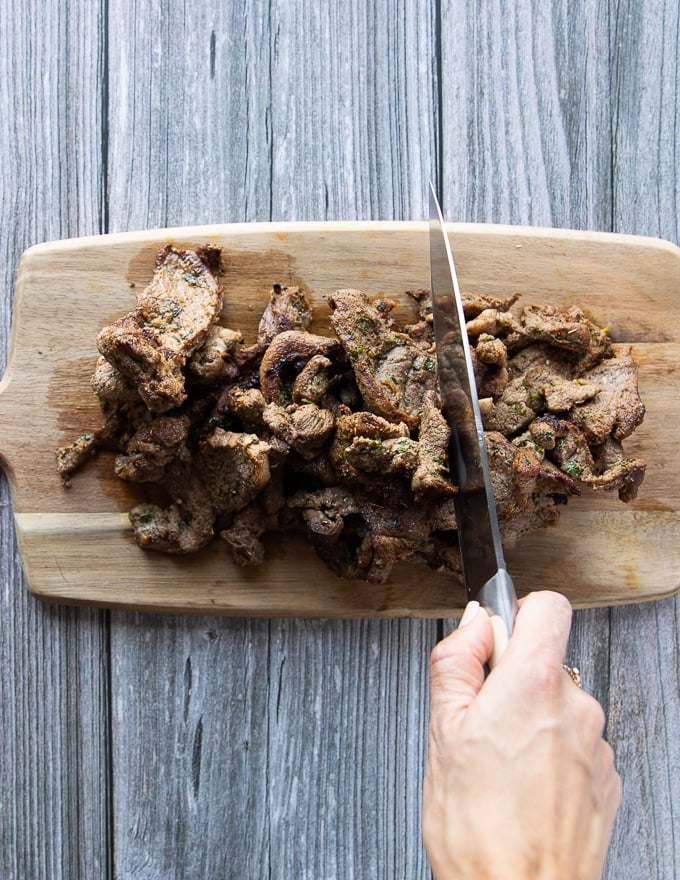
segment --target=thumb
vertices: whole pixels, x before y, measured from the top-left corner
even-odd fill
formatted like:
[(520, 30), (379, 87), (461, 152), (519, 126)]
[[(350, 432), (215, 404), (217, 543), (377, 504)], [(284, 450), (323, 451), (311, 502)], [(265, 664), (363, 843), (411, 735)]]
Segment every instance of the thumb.
[(493, 633), (490, 618), (480, 607), (479, 602), (469, 602), (457, 629), (435, 646), (431, 655), (430, 673), (431, 683), (431, 712), (433, 716), (442, 712), (450, 717), (450, 713), (457, 715), (466, 710), (479, 692), (484, 682), (484, 667), (491, 655), (493, 647)]

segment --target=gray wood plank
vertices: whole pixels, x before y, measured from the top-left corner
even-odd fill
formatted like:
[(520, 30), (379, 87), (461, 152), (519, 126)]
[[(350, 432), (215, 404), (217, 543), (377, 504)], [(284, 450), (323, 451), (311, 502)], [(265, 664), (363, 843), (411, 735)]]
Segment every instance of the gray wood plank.
[[(612, 609), (610, 648), (611, 681), (608, 732), (614, 744), (625, 792), (622, 810), (614, 830), (608, 877), (641, 876), (666, 880), (680, 874), (680, 744), (677, 734), (680, 724), (680, 595), (653, 605)], [(680, 189), (677, 106), (680, 99), (680, 9), (674, 0), (662, 0), (651, 4), (620, 2), (612, 8), (611, 27), (612, 63), (611, 67), (613, 199), (613, 230), (661, 237), (680, 243), (678, 196)], [(678, 554), (678, 548), (669, 547), (667, 552)]]
[[(448, 216), (490, 222), (513, 222), (621, 231), (678, 238), (677, 114), (678, 92), (678, 8), (675, 2), (598, 4), (470, 2), (443, 3), (443, 44), (442, 108), (444, 201)], [(677, 830), (680, 807), (680, 782), (677, 731), (680, 702), (678, 691), (678, 597), (654, 605), (576, 612), (567, 659), (581, 667), (585, 687), (602, 702), (608, 715), (608, 731), (624, 781), (624, 801), (614, 831), (605, 876), (672, 878), (680, 871)], [(465, 131), (467, 151), (456, 149), (456, 137)]]
[[(191, 877), (209, 858), (225, 877), (427, 877), (420, 835), (420, 795), (426, 722), (424, 678), (437, 624), (417, 621), (339, 621), (209, 622), (221, 649), (212, 650), (205, 640), (207, 622), (112, 615), (115, 855), (116, 877)], [(111, 90), (109, 154), (111, 229), (211, 221), (407, 216), (422, 209), (425, 178), (434, 137), (430, 42), (433, 24), (426, 10), (409, 3), (346, 6), (252, 2), (225, 8), (197, 3), (186, 20), (174, 3), (161, 16), (145, 3), (110, 3), (110, 81), (122, 86)], [(210, 683), (192, 693), (190, 719), (180, 718), (184, 668), (190, 660), (193, 679)], [(201, 784), (196, 796), (194, 755), (199, 719), (201, 723)], [(134, 44), (129, 38), (135, 16), (141, 21)], [(250, 741), (247, 757), (242, 752), (243, 737)], [(223, 708), (239, 705), (235, 718)]]
[[(108, 638), (105, 612), (43, 606), (28, 596), (19, 563), (7, 480), (0, 480), (0, 792), (0, 876), (8, 878), (104, 878), (109, 876)], [(3, 368), (7, 361), (12, 294), (20, 254), (27, 246), (43, 240), (99, 231), (103, 200), (101, 145), (102, 60), (100, 34), (101, 10), (99, 3), (46, 3), (0, 4), (0, 154), (4, 159), (0, 180), (0, 290), (0, 361)]]

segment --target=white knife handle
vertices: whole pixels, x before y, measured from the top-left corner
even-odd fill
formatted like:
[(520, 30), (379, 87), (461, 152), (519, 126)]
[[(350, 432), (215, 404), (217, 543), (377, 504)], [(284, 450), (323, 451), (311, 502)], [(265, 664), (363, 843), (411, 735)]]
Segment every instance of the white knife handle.
[(506, 648), (513, 629), (518, 606), (513, 583), (507, 571), (502, 568), (482, 587), (476, 597), (490, 616), (494, 638), (494, 644), (492, 654), (488, 665), (491, 670), (496, 665)]

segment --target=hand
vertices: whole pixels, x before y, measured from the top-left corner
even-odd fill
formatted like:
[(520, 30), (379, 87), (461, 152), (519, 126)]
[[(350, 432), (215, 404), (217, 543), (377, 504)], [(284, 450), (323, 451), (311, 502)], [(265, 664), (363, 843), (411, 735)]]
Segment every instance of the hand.
[(492, 652), (492, 631), (488, 615), (475, 603), (469, 605), (458, 628), (434, 648), (431, 659), (431, 711), (428, 758), (423, 791), (423, 838), (436, 880), (464, 878), (504, 880), (590, 880), (601, 876), (615, 815), (621, 800), (620, 778), (614, 767), (612, 748), (602, 739), (605, 717), (598, 702), (575, 685), (562, 667), (571, 621), (571, 607), (565, 598), (552, 592), (538, 592), (522, 600), (508, 648), (485, 681), (484, 666)]

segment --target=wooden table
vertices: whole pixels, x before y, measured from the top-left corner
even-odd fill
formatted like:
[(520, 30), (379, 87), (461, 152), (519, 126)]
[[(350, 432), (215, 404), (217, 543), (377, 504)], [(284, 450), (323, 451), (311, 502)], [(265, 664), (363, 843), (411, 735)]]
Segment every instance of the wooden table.
[[(0, 194), (3, 366), (7, 358), (12, 295), (20, 253), (31, 244), (57, 238), (164, 226), (259, 220), (424, 219), (426, 179), (439, 182), (450, 219), (611, 230), (679, 240), (677, 112), (680, 89), (677, 0), (606, 3), (383, 0), (319, 3), (246, 0), (242, 3), (27, 0), (0, 4)], [(426, 878), (430, 875), (419, 834), (421, 781), (426, 741), (429, 650), (452, 622), (428, 620), (258, 620), (157, 615), (45, 605), (28, 596), (22, 577), (7, 481), (1, 479), (0, 876), (9, 880), (128, 878), (217, 878), (303, 880)], [(606, 878), (673, 880), (680, 872), (680, 692), (678, 681), (679, 598), (576, 613), (570, 650), (588, 689), (603, 703), (625, 790), (606, 869)]]

